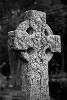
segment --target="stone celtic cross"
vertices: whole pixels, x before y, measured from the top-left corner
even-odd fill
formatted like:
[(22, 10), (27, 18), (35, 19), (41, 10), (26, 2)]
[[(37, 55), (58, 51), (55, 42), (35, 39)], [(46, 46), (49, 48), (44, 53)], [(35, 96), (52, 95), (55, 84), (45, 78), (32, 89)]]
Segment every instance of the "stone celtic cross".
[[(51, 29), (46, 23), (46, 13), (40, 11), (34, 10), (28, 10), (30, 11), (26, 11), (25, 14), (24, 21), (20, 23), (18, 27), (17, 27), (15, 31), (10, 31), (8, 35), (9, 35), (8, 46), (9, 50), (13, 49), (17, 50), (21, 50), (21, 54), (28, 62), (28, 72), (26, 73), (27, 77), (27, 78), (29, 81), (28, 89), (26, 89), (25, 84), (23, 82), (24, 76), (22, 71), (22, 85), (21, 89), (23, 94), (25, 91), (30, 92), (30, 99), (28, 100), (50, 100), (49, 92), (49, 88), (48, 81), (49, 83), (48, 70), (48, 63), (51, 59), (53, 56), (53, 52), (61, 52), (61, 43), (60, 36), (58, 35), (53, 35), (53, 33)], [(23, 65), (22, 66), (23, 68)]]

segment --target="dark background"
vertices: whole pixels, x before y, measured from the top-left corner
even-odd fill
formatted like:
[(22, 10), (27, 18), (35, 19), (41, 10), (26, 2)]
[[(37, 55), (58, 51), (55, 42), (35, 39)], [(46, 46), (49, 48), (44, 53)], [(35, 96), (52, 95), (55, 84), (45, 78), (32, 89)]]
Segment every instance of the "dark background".
[[(50, 82), (52, 82), (52, 79), (55, 78), (56, 78), (58, 82), (59, 78), (60, 78), (59, 84), (62, 84), (60, 85), (61, 89), (59, 91), (64, 90), (65, 93), (64, 94), (66, 93), (63, 87), (67, 87), (67, 85), (65, 84), (67, 81), (65, 80), (64, 80), (67, 76), (67, 60), (66, 62), (67, 58), (67, 34), (66, 36), (67, 28), (67, 1), (65, 0), (0, 0), (0, 73), (4, 75), (5, 76), (9, 76), (10, 74), (10, 69), (8, 55), (8, 46), (7, 48), (8, 42), (7, 44), (8, 36), (8, 32), (16, 29), (16, 28), (19, 24), (19, 23), (23, 21), (24, 12), (30, 9), (35, 9), (37, 10), (46, 12), (47, 18), (46, 17), (47, 23), (51, 28), (54, 34), (56, 35), (60, 35), (61, 37), (62, 52), (60, 53), (54, 53), (54, 55), (50, 62), (49, 63), (49, 72)], [(50, 83), (50, 87), (51, 95), (54, 97), (56, 97), (57, 94), (55, 94), (53, 95), (52, 93), (57, 91), (57, 90), (54, 86), (55, 90), (52, 90), (53, 85), (55, 85), (55, 87), (58, 83), (54, 82), (56, 83)], [(64, 93), (61, 92), (57, 92), (62, 94)], [(59, 95), (58, 98), (60, 98)], [(4, 63), (5, 61), (5, 65)], [(62, 98), (60, 99), (62, 100)], [(59, 88), (59, 85), (58, 86)]]

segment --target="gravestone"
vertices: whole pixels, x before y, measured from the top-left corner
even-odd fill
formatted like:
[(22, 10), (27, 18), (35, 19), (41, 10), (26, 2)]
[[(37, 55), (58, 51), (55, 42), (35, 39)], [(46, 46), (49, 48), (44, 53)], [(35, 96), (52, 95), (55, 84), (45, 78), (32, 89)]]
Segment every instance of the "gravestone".
[(48, 67), (48, 63), (51, 59), (53, 56), (53, 52), (61, 52), (61, 43), (60, 36), (58, 35), (53, 35), (53, 33), (51, 29), (46, 23), (46, 13), (44, 12), (39, 11), (35, 10), (28, 10), (30, 11), (26, 11), (25, 14), (24, 21), (20, 23), (18, 27), (17, 27), (15, 31), (10, 31), (8, 35), (9, 35), (8, 46), (10, 51), (12, 49), (16, 50), (20, 50), (21, 52), (21, 58), (24, 57), (28, 62), (27, 67), (27, 71), (24, 70), (24, 66), (22, 64), (22, 73), (21, 77), (22, 81), (22, 85), (21, 88), (22, 94), (24, 93), (29, 95), (29, 100), (50, 100), (49, 91), (49, 86), (48, 82), (49, 84)]

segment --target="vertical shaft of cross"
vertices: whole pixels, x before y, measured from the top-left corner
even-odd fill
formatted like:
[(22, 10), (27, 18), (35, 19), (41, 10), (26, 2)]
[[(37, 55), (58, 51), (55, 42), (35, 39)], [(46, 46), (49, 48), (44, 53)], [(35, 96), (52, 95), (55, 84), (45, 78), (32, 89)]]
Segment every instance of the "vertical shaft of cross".
[[(30, 100), (50, 100), (49, 91), (49, 86), (48, 82), (49, 84), (48, 70), (48, 62), (47, 61), (43, 62), (39, 63), (41, 62), (37, 63), (36, 62), (35, 58), (34, 61), (31, 62), (31, 69), (30, 74), (31, 72), (30, 78), (30, 82), (31, 86), (30, 91)], [(38, 56), (36, 59), (38, 60)], [(33, 62), (35, 63), (32, 63)]]
[[(33, 78), (33, 84), (31, 84), (30, 95), (30, 100), (50, 100), (49, 91), (49, 86), (48, 81), (49, 83), (48, 72), (48, 65), (44, 67), (47, 68), (45, 70), (41, 70), (41, 72), (38, 72), (33, 74), (35, 76), (33, 77), (37, 77), (35, 78)], [(41, 78), (38, 79), (39, 76)], [(40, 66), (41, 68), (43, 67), (41, 66)], [(38, 75), (36, 74), (38, 73)]]

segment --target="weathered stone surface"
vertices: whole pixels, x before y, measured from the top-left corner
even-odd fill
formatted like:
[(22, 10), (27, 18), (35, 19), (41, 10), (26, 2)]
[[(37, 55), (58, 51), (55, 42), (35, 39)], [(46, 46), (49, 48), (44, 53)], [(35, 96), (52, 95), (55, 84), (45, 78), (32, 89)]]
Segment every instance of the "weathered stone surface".
[[(28, 80), (29, 85), (29, 89), (28, 89), (30, 93), (30, 100), (50, 100), (49, 93), (49, 88), (48, 81), (49, 83), (48, 68), (48, 63), (52, 57), (53, 55), (52, 51), (53, 52), (61, 52), (61, 47), (60, 36), (56, 35), (57, 36), (53, 35), (53, 33), (51, 29), (46, 23), (46, 14), (43, 12), (38, 11), (34, 10), (30, 10), (25, 13), (25, 21), (19, 24), (19, 26), (17, 27), (15, 31), (11, 32), (9, 32), (9, 37), (10, 37), (8, 42), (9, 48), (16, 50), (21, 50), (21, 56), (23, 56), (28, 62), (28, 72), (26, 74), (27, 78), (29, 81)], [(26, 85), (24, 90), (23, 80), (25, 80), (25, 75), (23, 75), (23, 72), (21, 77), (22, 79), (22, 92), (26, 92), (27, 94), (27, 92)], [(13, 33), (14, 36), (12, 37), (11, 33)], [(33, 48), (29, 51), (28, 53), (29, 48)], [(24, 67), (23, 64), (22, 67)], [(32, 27), (32, 30), (31, 29)], [(31, 33), (32, 32), (32, 35)]]

